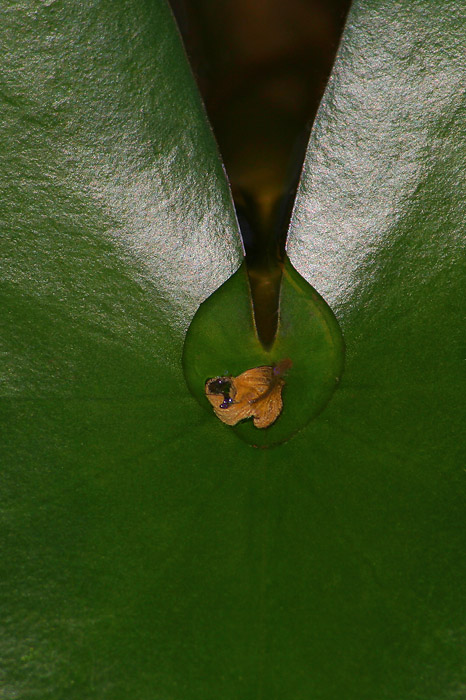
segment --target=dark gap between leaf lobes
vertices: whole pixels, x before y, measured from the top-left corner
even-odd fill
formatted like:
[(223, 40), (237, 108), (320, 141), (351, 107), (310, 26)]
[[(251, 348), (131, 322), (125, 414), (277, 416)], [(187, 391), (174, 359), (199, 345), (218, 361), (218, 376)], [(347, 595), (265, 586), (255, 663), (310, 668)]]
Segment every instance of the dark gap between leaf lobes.
[(230, 182), (243, 240), (257, 335), (265, 350), (271, 350), (277, 332), (279, 303), (286, 238), (294, 198), (311, 126), (330, 72), (350, 0), (287, 0), (267, 0), (261, 4), (248, 0), (171, 0), (220, 150)]

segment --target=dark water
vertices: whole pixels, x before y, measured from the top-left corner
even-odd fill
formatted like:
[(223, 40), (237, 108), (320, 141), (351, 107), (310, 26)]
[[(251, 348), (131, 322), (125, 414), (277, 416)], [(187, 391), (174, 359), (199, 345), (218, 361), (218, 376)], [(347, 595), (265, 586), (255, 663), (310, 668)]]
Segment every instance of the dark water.
[(281, 269), (290, 215), (310, 130), (334, 61), (349, 5), (349, 0), (244, 0), (172, 0), (172, 4), (224, 163), (230, 183), (246, 252), (258, 334), (265, 347), (272, 344), (277, 325)]

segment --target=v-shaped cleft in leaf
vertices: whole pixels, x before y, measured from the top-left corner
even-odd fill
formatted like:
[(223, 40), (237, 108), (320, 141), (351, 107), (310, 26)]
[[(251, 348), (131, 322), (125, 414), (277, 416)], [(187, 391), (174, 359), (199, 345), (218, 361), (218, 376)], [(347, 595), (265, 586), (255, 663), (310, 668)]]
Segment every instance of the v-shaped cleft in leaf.
[(213, 421), (218, 421), (205, 394), (205, 384), (208, 379), (221, 376), (237, 376), (249, 369), (265, 365), (276, 365), (286, 358), (293, 364), (284, 377), (285, 384), (282, 391), (283, 409), (277, 420), (267, 428), (256, 428), (251, 419), (239, 422), (236, 426), (225, 426), (224, 430), (234, 430), (239, 437), (250, 444), (259, 447), (272, 446), (286, 441), (302, 428), (324, 408), (338, 383), (343, 367), (343, 339), (337, 322), (331, 310), (322, 298), (286, 260), (284, 266), (281, 288), (278, 333), (270, 351), (265, 351), (257, 337), (245, 264), (209, 298), (201, 305), (188, 331), (185, 343), (183, 361), (186, 380), (191, 391), (202, 406), (211, 413)]

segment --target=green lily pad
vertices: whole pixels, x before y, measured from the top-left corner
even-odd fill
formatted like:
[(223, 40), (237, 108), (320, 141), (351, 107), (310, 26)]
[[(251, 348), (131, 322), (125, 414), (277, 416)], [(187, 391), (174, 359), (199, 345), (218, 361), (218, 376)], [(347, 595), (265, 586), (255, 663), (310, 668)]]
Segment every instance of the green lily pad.
[[(289, 260), (334, 310), (345, 339), (345, 366), (341, 381), (324, 409), (292, 438), (270, 450), (254, 449), (198, 404), (186, 386), (181, 362), (184, 334), (200, 304), (239, 268), (241, 251), (226, 180), (173, 22), (162, 0), (43, 2), (2, 2), (0, 28), (3, 55), (1, 119), (2, 343), (1, 393), (2, 675), (0, 696), (24, 700), (257, 700), (438, 700), (463, 698), (465, 685), (465, 518), (466, 324), (464, 316), (466, 125), (464, 0), (354, 0), (338, 60), (315, 124), (289, 236)], [(250, 298), (238, 274), (239, 294), (227, 304), (231, 316)], [(250, 334), (241, 322), (243, 340), (232, 345), (232, 360)], [(230, 370), (224, 360), (207, 374)], [(284, 421), (291, 383), (285, 393)]]

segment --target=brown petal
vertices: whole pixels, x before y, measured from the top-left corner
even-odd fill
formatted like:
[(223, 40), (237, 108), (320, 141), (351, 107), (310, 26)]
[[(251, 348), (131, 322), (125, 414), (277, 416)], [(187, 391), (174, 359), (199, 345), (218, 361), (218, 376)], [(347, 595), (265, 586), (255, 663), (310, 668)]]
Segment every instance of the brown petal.
[[(282, 389), (285, 383), (281, 376), (292, 364), (290, 360), (283, 360), (276, 366), (261, 366), (245, 371), (237, 377), (217, 377), (207, 381), (205, 387), (206, 396), (213, 407), (218, 418), (228, 425), (235, 425), (240, 421), (252, 417), (256, 428), (267, 428), (277, 419), (281, 412), (283, 406), (282, 397)], [(218, 388), (223, 383), (227, 384), (229, 388), (228, 392), (218, 394)], [(211, 385), (215, 391), (209, 390)]]

